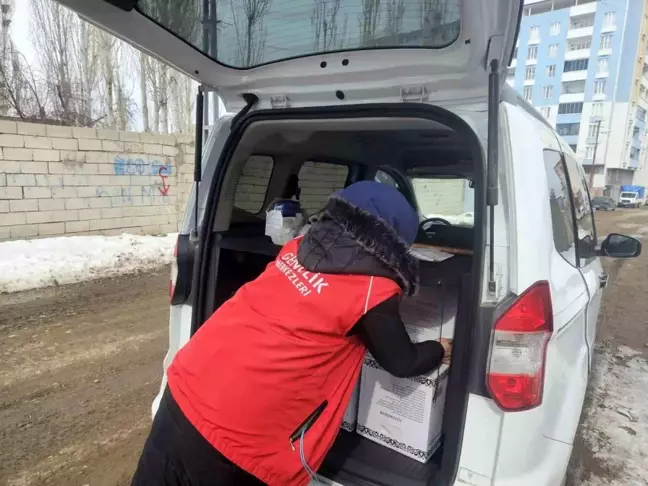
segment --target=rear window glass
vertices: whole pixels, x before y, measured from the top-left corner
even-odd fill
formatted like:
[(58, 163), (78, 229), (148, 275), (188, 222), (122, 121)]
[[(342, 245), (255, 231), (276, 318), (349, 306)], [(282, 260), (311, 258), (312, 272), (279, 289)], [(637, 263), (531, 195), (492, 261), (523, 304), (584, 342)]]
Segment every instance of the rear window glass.
[(327, 202), (330, 195), (336, 191), (344, 188), (348, 176), (349, 170), (347, 166), (335, 164), (308, 161), (303, 164), (299, 172), (300, 201), (302, 208), (306, 210), (308, 216), (311, 216), (323, 209)]
[[(346, 50), (409, 47), (438, 48), (447, 46), (456, 40), (459, 34), (460, 0), (317, 0), (305, 1), (283, 0), (139, 0), (138, 10), (219, 62), (236, 68), (246, 68), (290, 58), (335, 51)], [(211, 6), (212, 11), (203, 16), (202, 5)], [(209, 19), (203, 27), (201, 18)]]
[(262, 210), (274, 164), (273, 158), (266, 156), (251, 156), (244, 165), (236, 187), (234, 206), (253, 214), (257, 214)]

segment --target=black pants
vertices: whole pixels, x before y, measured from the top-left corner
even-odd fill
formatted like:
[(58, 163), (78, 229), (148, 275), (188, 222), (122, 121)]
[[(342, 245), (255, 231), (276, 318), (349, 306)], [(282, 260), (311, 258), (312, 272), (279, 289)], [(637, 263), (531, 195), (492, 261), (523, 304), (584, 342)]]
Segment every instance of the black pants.
[(167, 388), (165, 392), (140, 458), (131, 486), (262, 486), (264, 483), (235, 465), (221, 454), (194, 428), (181, 411)]

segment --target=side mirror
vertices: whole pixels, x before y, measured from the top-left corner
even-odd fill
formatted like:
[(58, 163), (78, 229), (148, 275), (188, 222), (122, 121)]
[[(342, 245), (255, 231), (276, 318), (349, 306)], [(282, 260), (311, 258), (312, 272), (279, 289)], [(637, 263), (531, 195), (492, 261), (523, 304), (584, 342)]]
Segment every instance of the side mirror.
[(613, 233), (608, 235), (602, 243), (598, 252), (599, 256), (617, 258), (631, 258), (639, 256), (641, 254), (642, 246), (641, 242), (634, 238), (619, 234)]

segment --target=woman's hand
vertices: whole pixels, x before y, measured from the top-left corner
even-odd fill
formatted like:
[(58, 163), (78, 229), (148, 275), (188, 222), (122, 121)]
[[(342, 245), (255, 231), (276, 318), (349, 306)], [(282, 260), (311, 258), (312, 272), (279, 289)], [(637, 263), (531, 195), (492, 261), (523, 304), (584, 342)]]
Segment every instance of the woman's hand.
[(444, 356), (442, 362), (444, 364), (449, 365), (451, 361), (452, 356), (453, 340), (446, 338), (440, 338), (439, 341), (442, 346), (444, 350)]

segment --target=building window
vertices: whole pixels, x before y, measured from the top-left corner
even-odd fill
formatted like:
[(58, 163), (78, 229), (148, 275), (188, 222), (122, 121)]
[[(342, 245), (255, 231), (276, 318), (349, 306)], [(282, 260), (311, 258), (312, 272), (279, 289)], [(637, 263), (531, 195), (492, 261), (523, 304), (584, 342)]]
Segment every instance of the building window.
[(645, 121), (646, 117), (646, 110), (640, 107), (638, 107), (637, 110), (636, 118), (642, 121)]
[(557, 56), (558, 44), (550, 44), (549, 47), (548, 54), (550, 58), (554, 58)]
[(588, 128), (588, 137), (593, 138), (597, 136), (599, 125), (598, 123), (591, 123)]
[(612, 49), (612, 43), (613, 35), (611, 34), (605, 34), (601, 36), (599, 49), (603, 50), (607, 50)]
[(586, 49), (589, 49), (591, 45), (591, 40), (581, 40), (569, 44), (568, 46), (568, 50), (570, 51), (574, 51)]
[(559, 104), (558, 110), (558, 114), (578, 114), (582, 113), (583, 106), (583, 102), (575, 102), (573, 103), (565, 103)]
[(594, 25), (594, 18), (593, 16), (591, 17), (578, 19), (571, 22), (571, 28), (573, 29), (577, 29), (589, 27)]
[(535, 79), (535, 67), (527, 67), (525, 70), (525, 79), (526, 81), (530, 81)]
[(604, 16), (603, 27), (607, 28), (614, 27), (616, 24), (616, 12), (606, 12)]
[(630, 158), (635, 160), (639, 159), (640, 151), (640, 149), (636, 147), (631, 147), (630, 154)]
[(543, 99), (550, 99), (553, 95), (553, 87), (552, 85), (548, 85), (543, 87)]
[(523, 96), (526, 101), (530, 101), (532, 96), (532, 87), (524, 87), (523, 92)]
[(585, 154), (585, 159), (593, 159), (594, 153), (594, 145), (589, 145), (586, 147)]
[(551, 115), (551, 107), (542, 107), (541, 109), (541, 113), (547, 120)]
[(561, 88), (561, 94), (571, 94), (584, 93), (585, 89), (585, 80), (581, 81), (573, 81), (563, 82)]
[(553, 77), (555, 76), (556, 66), (555, 64), (551, 65), (548, 65), (547, 68), (547, 76), (549, 77)]
[(528, 54), (527, 59), (529, 60), (533, 60), (537, 59), (538, 49), (538, 47), (536, 46), (532, 46), (528, 48)]
[(538, 43), (539, 41), (539, 33), (540, 29), (539, 25), (535, 25), (530, 28), (529, 38), (529, 42)]
[(592, 116), (596, 116), (598, 117), (602, 116), (603, 110), (603, 103), (593, 103), (592, 105), (591, 114)]
[(561, 136), (573, 136), (579, 134), (580, 127), (580, 123), (564, 123), (556, 125), (556, 129), (557, 133)]
[(554, 23), (552, 23), (550, 27), (550, 35), (555, 36), (559, 35), (560, 33), (560, 27), (561, 27), (560, 23), (556, 22)]
[(606, 81), (604, 80), (599, 80), (601, 81), (596, 81), (594, 87), (594, 94), (605, 94), (606, 85)]
[(579, 59), (581, 60), (566, 61), (564, 64), (564, 72), (587, 70), (588, 66), (588, 59)]
[(597, 68), (597, 72), (600, 73), (607, 73), (608, 71), (608, 57), (598, 58)]

